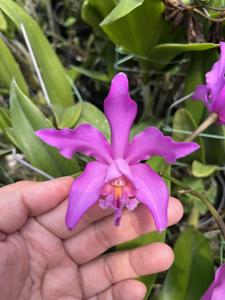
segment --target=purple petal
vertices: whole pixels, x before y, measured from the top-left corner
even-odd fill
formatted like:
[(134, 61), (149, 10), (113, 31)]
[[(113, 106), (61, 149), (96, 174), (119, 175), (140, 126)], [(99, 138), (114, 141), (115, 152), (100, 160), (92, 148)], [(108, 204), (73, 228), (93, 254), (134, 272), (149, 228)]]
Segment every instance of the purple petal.
[(118, 73), (113, 79), (111, 85), (109, 93), (104, 102), (104, 108), (105, 114), (109, 122), (111, 130), (111, 143), (115, 159), (116, 158), (123, 158), (129, 139), (130, 129), (134, 120), (136, 116), (137, 110), (137, 106), (135, 102), (131, 99), (129, 95), (128, 84), (128, 80), (126, 74), (122, 73)]
[(81, 152), (88, 156), (92, 156), (99, 160), (103, 162), (109, 163), (112, 161), (111, 150), (110, 146), (106, 139), (104, 135), (94, 127), (88, 124), (83, 124), (78, 127), (74, 129), (69, 129), (67, 128), (59, 130), (55, 129), (42, 129), (35, 132), (40, 139), (46, 143), (59, 149), (60, 153), (65, 157), (71, 159), (75, 152)]
[(105, 182), (108, 182), (115, 179), (120, 177), (124, 175), (127, 178), (131, 181), (132, 181), (132, 176), (130, 167), (126, 161), (122, 159), (116, 159), (118, 160), (114, 160), (113, 162), (109, 167), (107, 171), (107, 176), (106, 174)]
[(204, 295), (202, 296), (201, 300), (220, 300), (224, 299), (225, 291), (225, 264), (218, 268), (218, 269), (216, 272), (216, 274), (214, 280)]
[(208, 97), (209, 91), (206, 85), (198, 85), (196, 88), (196, 89), (192, 97), (193, 100), (201, 100), (206, 106), (209, 111), (211, 111), (212, 103), (212, 102)]
[(105, 177), (108, 166), (99, 162), (95, 161), (96, 162), (91, 162), (87, 164), (85, 170), (80, 176), (76, 178), (72, 186), (69, 196), (69, 201), (67, 213), (66, 218), (66, 224), (71, 231), (76, 225), (79, 221), (82, 216), (99, 198), (104, 182)]
[(219, 96), (217, 97), (212, 106), (212, 111), (216, 113), (217, 113), (218, 117), (218, 122), (221, 124), (225, 124), (225, 85), (220, 92)]
[(173, 163), (179, 158), (183, 157), (195, 151), (199, 148), (198, 144), (191, 142), (177, 142), (173, 141), (171, 137), (163, 135), (159, 129), (155, 127), (149, 127), (134, 137), (128, 148), (126, 156), (126, 160), (129, 164), (133, 164), (139, 162), (137, 161), (145, 160), (154, 155), (161, 156), (165, 159), (167, 163)]
[(206, 75), (206, 84), (212, 96), (211, 97), (213, 100), (216, 99), (220, 92), (222, 88), (225, 84), (225, 79), (224, 75), (225, 71), (225, 43), (221, 41), (220, 46), (220, 57), (218, 61), (214, 64), (212, 68)]
[(147, 165), (145, 164), (138, 164), (131, 167), (132, 172), (133, 176), (133, 183), (137, 190), (136, 195), (137, 199), (146, 205), (149, 209), (154, 219), (157, 229), (160, 231), (164, 230), (167, 226), (168, 222), (167, 217), (168, 204), (169, 196), (167, 187), (162, 178)]

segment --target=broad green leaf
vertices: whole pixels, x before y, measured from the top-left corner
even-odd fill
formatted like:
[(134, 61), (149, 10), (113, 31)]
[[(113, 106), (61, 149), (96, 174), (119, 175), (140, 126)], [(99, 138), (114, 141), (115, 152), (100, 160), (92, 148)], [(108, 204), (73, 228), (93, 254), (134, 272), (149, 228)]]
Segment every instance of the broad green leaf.
[(114, 22), (130, 13), (132, 11), (136, 8), (142, 4), (143, 4), (144, 0), (122, 0), (124, 1), (119, 1), (117, 5), (110, 13), (101, 23), (100, 26), (104, 26)]
[(17, 140), (16, 137), (15, 133), (12, 127), (6, 127), (4, 130), (4, 134), (9, 142), (17, 148), (21, 150)]
[(7, 29), (7, 22), (1, 10), (0, 13), (0, 31), (6, 31)]
[(19, 66), (12, 55), (9, 49), (6, 45), (1, 37), (0, 38), (0, 85), (1, 85), (9, 89), (10, 89), (11, 83), (13, 79), (15, 79), (23, 92), (28, 95), (28, 88), (24, 78), (19, 67)]
[(97, 128), (104, 133), (107, 138), (111, 137), (110, 136), (110, 131), (108, 122), (105, 116), (97, 107), (92, 104), (87, 102), (83, 102), (82, 106), (82, 110), (81, 115), (78, 121), (78, 124), (87, 123), (91, 124)]
[(204, 236), (201, 232), (189, 227), (182, 232), (177, 240), (174, 248), (175, 260), (171, 268), (168, 272), (159, 297), (159, 300), (199, 300), (210, 284), (213, 278), (214, 268), (213, 259), (208, 240)]
[(158, 69), (163, 67), (168, 63), (174, 58), (179, 55), (185, 52), (198, 51), (203, 51), (215, 48), (219, 47), (217, 46), (219, 45), (212, 43), (202, 43), (188, 44), (170, 43), (166, 43), (164, 44), (160, 44), (154, 47), (153, 51), (149, 54), (150, 62), (152, 65)]
[(192, 164), (192, 172), (193, 176), (197, 177), (198, 178), (202, 178), (207, 177), (213, 174), (218, 168), (218, 166), (216, 165), (210, 165), (202, 164), (201, 162), (194, 160)]
[[(182, 108), (177, 110), (173, 118), (173, 130), (174, 130), (173, 134), (173, 138), (178, 141), (184, 141), (187, 137), (188, 135), (184, 133), (187, 132), (193, 132), (197, 127), (192, 117), (189, 112), (185, 109)], [(205, 150), (202, 138), (198, 137), (195, 141), (200, 145), (200, 149), (196, 152), (184, 159), (186, 161), (192, 161), (193, 159), (197, 159), (203, 162), (205, 161)]]
[(113, 42), (123, 48), (127, 51), (140, 56), (148, 57), (152, 50), (157, 44), (160, 38), (161, 33), (165, 26), (165, 22), (162, 16), (164, 10), (164, 6), (161, 0), (150, 0), (152, 1), (144, 0), (143, 3), (131, 11), (127, 7), (127, 13), (123, 12), (123, 17), (117, 19), (113, 22), (101, 26), (105, 32)]
[[(154, 46), (156, 46), (159, 40), (161, 35), (164, 31), (168, 32), (168, 23), (162, 18), (164, 9), (164, 6), (161, 0), (135, 0), (128, 0), (116, 2), (111, 0), (107, 1), (85, 0), (82, 11), (82, 15), (86, 22), (87, 22), (95, 28), (103, 28), (103, 30), (113, 42), (123, 48), (127, 51), (140, 56), (148, 57)], [(101, 25), (100, 27), (96, 26)]]
[(73, 104), (73, 100), (72, 91), (69, 83), (66, 77), (66, 73), (62, 65), (51, 47), (49, 42), (43, 34), (38, 24), (17, 4), (11, 0), (0, 0), (0, 8), (16, 25), (19, 29), (21, 24), (23, 24), (25, 28), (39, 67), (40, 67), (44, 82), (46, 86), (52, 104), (58, 105), (66, 107)]
[(96, 30), (100, 29), (99, 25), (104, 18), (114, 9), (115, 5), (115, 1), (113, 0), (106, 0), (108, 1), (102, 0), (85, 0), (82, 7), (82, 18), (90, 25)]
[(81, 114), (82, 108), (82, 103), (78, 103), (74, 105), (66, 108), (54, 106), (54, 110), (56, 113), (56, 118), (57, 124), (59, 128), (69, 128), (74, 126), (77, 122)]
[(36, 167), (42, 170), (55, 177), (72, 174), (79, 171), (78, 165), (75, 159), (71, 160), (67, 160), (60, 155), (57, 150), (52, 147), (48, 146), (44, 143), (36, 136), (34, 132), (39, 129), (52, 127), (52, 125), (44, 116), (41, 112), (21, 91), (18, 87), (14, 81), (11, 88), (10, 103), (10, 110), (12, 123), (15, 136), (20, 148), (25, 154), (27, 159)]

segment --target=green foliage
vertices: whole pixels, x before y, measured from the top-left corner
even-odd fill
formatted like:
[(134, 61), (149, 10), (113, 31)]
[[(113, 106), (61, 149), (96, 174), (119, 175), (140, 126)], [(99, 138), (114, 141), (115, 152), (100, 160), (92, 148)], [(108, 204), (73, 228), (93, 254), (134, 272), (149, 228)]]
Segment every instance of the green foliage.
[(174, 248), (175, 260), (172, 267), (168, 272), (160, 295), (159, 300), (199, 300), (208, 287), (212, 280), (214, 271), (212, 255), (208, 241), (203, 234), (191, 227), (189, 227), (182, 232), (177, 240)]
[(18, 144), (20, 149), (25, 153), (28, 160), (35, 166), (39, 168), (52, 176), (56, 177), (73, 174), (79, 171), (79, 168), (76, 159), (70, 161), (64, 158), (59, 154), (57, 150), (52, 148), (41, 142), (39, 138), (35, 135), (35, 131), (39, 129), (52, 127), (52, 124), (46, 119), (38, 108), (33, 104), (29, 98), (24, 95), (15, 82), (13, 82), (11, 90), (10, 103), (10, 112), (12, 124), (12, 128), (16, 138)]
[(37, 23), (18, 5), (14, 2), (10, 0), (0, 0), (0, 8), (16, 25), (19, 30), (22, 23), (25, 28), (34, 53), (36, 59), (39, 66), (41, 70), (44, 82), (46, 86), (49, 97), (52, 103), (56, 105), (60, 105), (64, 107), (69, 106), (73, 104), (72, 91), (69, 83), (66, 77), (66, 74), (64, 69), (50, 45)]
[(18, 84), (22, 90), (25, 94), (28, 94), (28, 88), (24, 78), (18, 65), (13, 56), (1, 37), (0, 38), (0, 84), (9, 89), (12, 81), (14, 78), (18, 83)]

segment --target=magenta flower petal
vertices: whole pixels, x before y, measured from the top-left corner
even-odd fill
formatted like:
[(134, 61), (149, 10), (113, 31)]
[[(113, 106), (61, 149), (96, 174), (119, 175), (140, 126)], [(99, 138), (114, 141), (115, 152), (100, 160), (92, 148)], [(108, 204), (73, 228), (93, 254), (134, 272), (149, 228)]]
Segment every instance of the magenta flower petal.
[(164, 230), (167, 226), (168, 222), (167, 218), (167, 214), (169, 195), (167, 187), (165, 183), (159, 175), (154, 171), (146, 164), (138, 164), (131, 167), (132, 172), (133, 176), (133, 183), (136, 189), (137, 189), (136, 194), (136, 198), (143, 203), (148, 207), (154, 219), (157, 229), (160, 231)]
[(225, 43), (221, 41), (220, 46), (220, 57), (218, 61), (214, 64), (212, 68), (206, 75), (206, 85), (210, 92), (212, 100), (216, 99), (224, 85), (225, 85), (225, 79), (224, 75), (225, 71)]
[(208, 98), (209, 94), (209, 91), (206, 85), (198, 85), (196, 88), (196, 89), (192, 97), (193, 100), (201, 100), (206, 106), (209, 111), (211, 110), (212, 103), (211, 102)]
[(137, 110), (137, 106), (135, 102), (131, 99), (129, 95), (128, 84), (128, 80), (126, 74), (122, 73), (118, 73), (113, 79), (111, 85), (109, 93), (104, 102), (104, 108), (105, 114), (109, 122), (111, 130), (111, 143), (115, 159), (116, 158), (123, 158), (128, 143), (129, 137), (130, 129), (134, 120), (136, 116)]
[(126, 160), (129, 164), (133, 164), (139, 162), (137, 161), (145, 160), (152, 156), (157, 155), (161, 156), (165, 159), (167, 163), (173, 163), (179, 158), (183, 157), (195, 151), (199, 148), (199, 145), (193, 142), (177, 142), (173, 141), (171, 137), (163, 135), (159, 129), (155, 127), (149, 127), (145, 129), (145, 130), (134, 137), (128, 148), (126, 156)]
[(78, 127), (74, 129), (69, 129), (67, 128), (59, 130), (50, 128), (42, 129), (35, 132), (40, 139), (46, 143), (59, 149), (60, 153), (65, 157), (71, 159), (75, 152), (81, 152), (86, 155), (95, 157), (97, 160), (108, 163), (112, 161), (111, 150), (110, 146), (104, 135), (98, 130), (94, 127), (87, 124), (83, 124)]
[(215, 112), (218, 116), (218, 123), (225, 125), (225, 82), (225, 43), (221, 41), (220, 46), (220, 56), (219, 60), (215, 63), (210, 71), (206, 75), (206, 85), (198, 85), (194, 94), (192, 98), (195, 100), (201, 100), (206, 106), (209, 112)]
[(105, 180), (107, 182), (113, 180), (122, 176), (124, 176), (130, 180), (131, 182), (132, 180), (132, 175), (130, 167), (126, 161), (121, 159), (116, 159), (118, 160), (114, 160), (112, 164), (109, 167), (107, 171), (107, 174)]
[(224, 264), (217, 269), (214, 280), (211, 284), (208, 289), (202, 297), (201, 300), (221, 300), (225, 298), (225, 264)]
[(87, 164), (85, 170), (80, 176), (76, 178), (72, 186), (69, 196), (69, 201), (67, 213), (66, 218), (66, 224), (70, 230), (74, 228), (79, 221), (82, 216), (94, 203), (98, 201), (104, 182), (105, 177), (108, 166), (102, 163), (95, 161), (96, 162), (91, 162)]

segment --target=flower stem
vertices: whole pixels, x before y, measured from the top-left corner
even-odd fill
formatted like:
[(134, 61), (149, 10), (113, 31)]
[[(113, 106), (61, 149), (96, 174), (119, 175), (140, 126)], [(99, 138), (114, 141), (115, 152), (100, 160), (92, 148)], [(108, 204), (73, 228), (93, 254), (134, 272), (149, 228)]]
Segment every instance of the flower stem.
[(223, 236), (225, 239), (225, 224), (222, 217), (220, 215), (215, 208), (210, 202), (206, 196), (194, 190), (193, 190), (187, 185), (181, 182), (175, 178), (165, 174), (163, 174), (163, 177), (169, 180), (176, 185), (184, 190), (185, 193), (188, 193), (198, 198), (203, 202), (210, 212), (211, 214), (214, 218), (217, 224), (220, 229)]
[(215, 112), (211, 113), (205, 121), (203, 121), (203, 123), (189, 136), (183, 141), (187, 142), (190, 142), (194, 140), (198, 135), (204, 131), (217, 120), (218, 116)]

